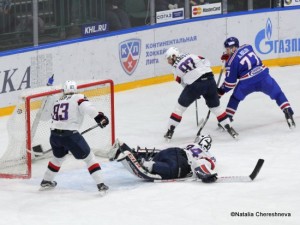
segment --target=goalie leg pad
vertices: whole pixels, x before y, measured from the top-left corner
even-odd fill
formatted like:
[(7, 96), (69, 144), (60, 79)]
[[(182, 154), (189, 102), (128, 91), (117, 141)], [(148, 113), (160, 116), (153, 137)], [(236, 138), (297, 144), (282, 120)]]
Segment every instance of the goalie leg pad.
[(119, 155), (120, 153), (120, 149), (121, 145), (123, 145), (122, 141), (121, 143), (117, 138), (115, 142), (113, 145), (110, 150), (109, 150), (107, 154), (110, 161), (112, 161), (116, 159)]
[(149, 180), (147, 181), (160, 180), (161, 178), (161, 176), (147, 172), (139, 163), (135, 157), (131, 152), (127, 151), (123, 152), (123, 153), (119, 155), (123, 157), (121, 157), (117, 160), (122, 163), (127, 170), (134, 175), (142, 179)]

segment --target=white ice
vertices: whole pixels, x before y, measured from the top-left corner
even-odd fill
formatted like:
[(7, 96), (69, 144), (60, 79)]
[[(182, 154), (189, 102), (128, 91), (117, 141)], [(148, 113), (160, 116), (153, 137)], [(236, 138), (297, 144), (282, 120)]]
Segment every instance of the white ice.
[[(255, 225), (253, 224), (292, 225), (300, 224), (300, 174), (299, 170), (300, 150), (300, 128), (290, 130), (281, 111), (274, 102), (260, 92), (249, 96), (241, 103), (232, 126), (240, 133), (238, 142), (231, 138), (228, 134), (217, 129), (216, 119), (212, 114), (203, 132), (212, 136), (213, 140), (211, 151), (217, 158), (218, 172), (219, 176), (234, 175), (249, 175), (259, 157), (265, 159), (265, 163), (257, 179), (250, 183), (225, 183), (205, 184), (200, 182), (174, 183), (146, 183), (132, 176), (120, 163), (101, 161), (105, 183), (111, 188), (105, 197), (100, 196), (83, 163), (70, 157), (65, 161), (57, 178), (58, 186), (54, 190), (45, 192), (38, 191), (40, 182), (49, 160), (41, 160), (33, 165), (33, 177), (28, 180), (18, 180), (0, 179), (0, 225), (105, 225), (186, 225), (207, 224), (211, 225), (230, 224)], [(116, 136), (130, 146), (153, 147), (160, 149), (170, 146), (183, 146), (194, 139), (197, 129), (194, 103), (185, 113), (182, 122), (176, 129), (172, 142), (166, 143), (163, 138), (167, 128), (167, 123), (182, 87), (175, 82), (170, 82), (157, 85), (116, 93), (115, 97), (116, 127)], [(271, 74), (278, 82), (288, 98), (295, 112), (295, 121), (300, 127), (300, 66), (271, 68)], [(7, 140), (6, 123), (7, 117), (0, 118), (1, 141), (1, 151), (6, 148)], [(199, 118), (204, 118), (208, 110), (202, 99), (198, 100)], [(256, 213), (290, 213), (291, 217), (269, 216), (256, 216)], [(225, 109), (230, 93), (221, 98), (221, 104)], [(231, 216), (232, 212), (254, 214), (254, 216)]]

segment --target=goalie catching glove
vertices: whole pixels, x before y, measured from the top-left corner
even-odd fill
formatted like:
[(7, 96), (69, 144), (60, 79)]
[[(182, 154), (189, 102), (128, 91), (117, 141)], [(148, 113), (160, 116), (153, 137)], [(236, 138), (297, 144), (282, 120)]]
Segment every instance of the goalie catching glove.
[(194, 167), (194, 171), (197, 177), (203, 181), (201, 182), (207, 183), (211, 183), (216, 181), (217, 179), (217, 173), (214, 172), (215, 166), (215, 162), (210, 158), (204, 157), (199, 158), (197, 161), (199, 165), (195, 169)]
[(216, 181), (217, 180), (217, 176), (216, 172), (215, 174), (209, 174), (204, 172), (201, 168), (202, 167), (197, 167), (196, 169), (195, 167), (195, 172), (198, 178), (201, 179), (202, 182), (207, 183), (212, 183)]
[(99, 112), (97, 116), (94, 118), (98, 125), (102, 128), (106, 127), (109, 123), (109, 121), (108, 117), (107, 117), (103, 114), (105, 113)]

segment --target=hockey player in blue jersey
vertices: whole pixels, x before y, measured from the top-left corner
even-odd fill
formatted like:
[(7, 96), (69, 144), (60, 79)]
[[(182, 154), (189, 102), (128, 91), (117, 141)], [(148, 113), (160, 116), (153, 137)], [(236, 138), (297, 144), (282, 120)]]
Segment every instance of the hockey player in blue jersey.
[(244, 100), (246, 96), (254, 92), (261, 92), (269, 96), (273, 100), (275, 100), (277, 104), (283, 112), (287, 121), (289, 127), (291, 128), (296, 126), (293, 118), (294, 113), (288, 100), (278, 84), (269, 74), (269, 70), (262, 62), (253, 50), (252, 46), (247, 44), (239, 46), (239, 40), (233, 36), (225, 40), (224, 45), (226, 52), (222, 55), (221, 59), (226, 61), (225, 68), (226, 66), (226, 76), (224, 82), (218, 90), (219, 97), (233, 89), (234, 89), (227, 106), (226, 111), (227, 115), (232, 119), (237, 109), (240, 102)]

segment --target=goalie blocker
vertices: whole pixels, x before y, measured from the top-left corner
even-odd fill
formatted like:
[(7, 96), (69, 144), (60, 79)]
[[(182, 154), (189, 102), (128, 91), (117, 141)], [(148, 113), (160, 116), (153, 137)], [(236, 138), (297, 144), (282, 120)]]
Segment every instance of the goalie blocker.
[[(173, 147), (162, 150), (152, 149), (142, 149), (138, 147), (137, 150), (132, 149), (124, 143), (121, 143), (117, 140), (113, 146), (109, 154), (110, 160), (115, 160), (122, 163), (126, 169), (134, 175), (148, 181), (161, 181), (173, 179), (188, 179), (192, 178), (199, 179), (206, 183), (210, 183), (217, 180), (217, 175), (215, 172), (215, 159), (208, 151), (211, 144), (211, 140), (210, 136), (202, 136), (199, 142), (190, 144), (184, 148)], [(210, 141), (206, 140), (210, 139)]]

